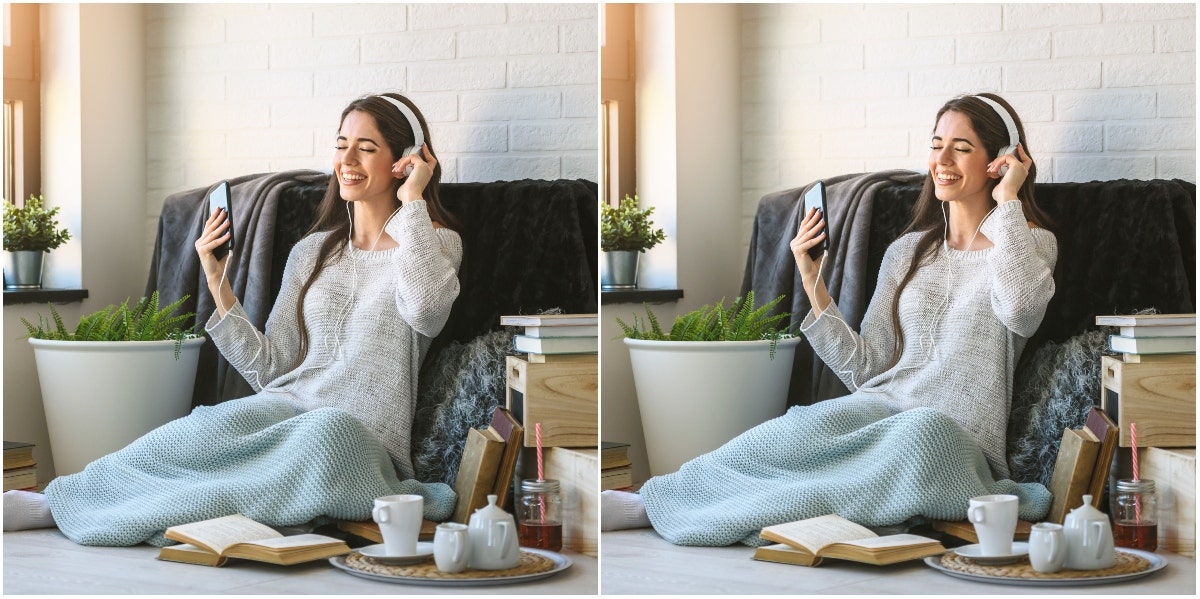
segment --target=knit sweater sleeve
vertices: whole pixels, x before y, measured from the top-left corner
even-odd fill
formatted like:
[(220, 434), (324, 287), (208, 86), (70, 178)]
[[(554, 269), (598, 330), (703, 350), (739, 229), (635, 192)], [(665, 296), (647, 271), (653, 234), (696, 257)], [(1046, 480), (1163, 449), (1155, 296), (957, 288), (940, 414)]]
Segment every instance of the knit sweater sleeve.
[(460, 291), (457, 273), (463, 254), (461, 238), (453, 230), (446, 228), (434, 228), (424, 199), (407, 203), (387, 226), (387, 233), (401, 245), (395, 263), (397, 286), (395, 292), (395, 304), (400, 315), (415, 331), (427, 337), (434, 337), (440, 332)]
[(818, 316), (810, 309), (800, 327), (817, 355), (834, 371), (852, 393), (870, 379), (887, 370), (893, 359), (896, 333), (891, 321), (890, 311), (897, 288), (903, 274), (904, 261), (902, 245), (908, 245), (909, 238), (889, 246), (882, 261), (879, 278), (873, 297), (865, 313), (859, 333), (852, 331), (834, 301)]
[(1028, 338), (1035, 333), (1043, 318), (1047, 305), (1054, 293), (1053, 269), (1057, 258), (1057, 245), (1053, 234), (1043, 229), (1031, 229), (1026, 221), (1019, 201), (1009, 201), (999, 205), (992, 216), (983, 223), (981, 230), (993, 243), (996, 248), (987, 256), (992, 274), (991, 305), (998, 319), (1011, 331), (1017, 335)]
[(239, 301), (229, 308), (222, 318), (215, 309), (204, 328), (227, 361), (238, 370), (256, 392), (293, 368), (299, 351), (300, 338), (295, 306), (303, 283), (302, 277), (311, 271), (315, 256), (315, 237), (310, 237), (295, 245), (286, 262), (281, 289), (265, 326), (266, 334), (261, 332), (250, 322)]

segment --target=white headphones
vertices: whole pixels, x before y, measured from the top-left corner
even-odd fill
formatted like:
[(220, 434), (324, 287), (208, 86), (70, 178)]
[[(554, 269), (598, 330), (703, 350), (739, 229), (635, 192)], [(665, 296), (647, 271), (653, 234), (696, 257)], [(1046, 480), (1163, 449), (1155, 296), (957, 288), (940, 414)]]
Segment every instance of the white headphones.
[[(404, 149), (401, 153), (401, 157), (419, 154), (425, 142), (425, 138), (423, 130), (419, 121), (412, 109), (404, 103), (394, 98), (384, 95), (376, 96), (387, 101), (397, 108), (408, 121), (412, 129), (414, 137), (414, 145)], [(409, 165), (405, 171), (405, 176), (411, 174), (412, 165)]]
[[(973, 96), (991, 106), (1000, 117), (1004, 123), (1007, 129), (1009, 137), (1009, 145), (1003, 147), (997, 152), (997, 157), (1009, 154), (1015, 154), (1017, 146), (1020, 142), (1017, 127), (1010, 113), (1001, 105), (997, 102), (984, 96), (977, 95)], [(999, 172), (1002, 177), (1007, 171), (1007, 165), (1002, 165)]]

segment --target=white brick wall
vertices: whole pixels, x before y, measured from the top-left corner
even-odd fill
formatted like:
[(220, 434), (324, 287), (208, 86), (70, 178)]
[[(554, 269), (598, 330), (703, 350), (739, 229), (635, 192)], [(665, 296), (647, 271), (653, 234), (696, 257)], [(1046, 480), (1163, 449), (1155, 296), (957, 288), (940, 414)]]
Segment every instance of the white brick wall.
[[(329, 169), (339, 113), (350, 100), (369, 93), (396, 91), (409, 95), (424, 111), (448, 182), (572, 178), (597, 180), (598, 12), (596, 4), (403, 4), (313, 5), (291, 4), (151, 4), (146, 7), (146, 43), (148, 160), (147, 191), (148, 220), (156, 219), (165, 195), (243, 174), (299, 168)], [(1178, 41), (1181, 32), (1163, 32), (1163, 36)]]
[(864, 5), (793, 4), (742, 6), (742, 111), (743, 209), (749, 223), (760, 197), (768, 192), (803, 185), (821, 177), (888, 168), (925, 168), (933, 116), (945, 100), (962, 93), (993, 90), (1010, 100), (1023, 119), (1042, 182), (1168, 178), (1196, 181), (1195, 4), (868, 4)]

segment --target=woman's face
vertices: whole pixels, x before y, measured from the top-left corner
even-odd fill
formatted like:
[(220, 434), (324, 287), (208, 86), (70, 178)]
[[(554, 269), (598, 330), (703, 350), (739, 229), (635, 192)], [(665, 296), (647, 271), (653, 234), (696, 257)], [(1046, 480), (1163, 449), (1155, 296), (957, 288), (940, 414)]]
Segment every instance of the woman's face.
[(392, 172), (392, 166), (396, 160), (378, 128), (374, 117), (360, 110), (355, 110), (347, 114), (340, 127), (335, 147), (333, 170), (339, 181), (341, 197), (346, 201), (377, 201), (392, 202), (392, 190), (396, 180)]
[(967, 116), (960, 112), (951, 110), (945, 112), (938, 121), (930, 143), (929, 170), (933, 178), (936, 199), (947, 202), (977, 199), (989, 200), (994, 178), (987, 170), (989, 159), (987, 150), (973, 128)]

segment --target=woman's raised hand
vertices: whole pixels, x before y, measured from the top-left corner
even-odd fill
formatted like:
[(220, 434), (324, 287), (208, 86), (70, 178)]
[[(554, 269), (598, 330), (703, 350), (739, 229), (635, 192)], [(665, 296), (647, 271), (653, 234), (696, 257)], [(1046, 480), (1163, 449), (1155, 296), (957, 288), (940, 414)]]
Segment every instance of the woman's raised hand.
[[(397, 197), (404, 205), (410, 201), (422, 199), (424, 190), (432, 177), (437, 161), (429, 150), (427, 145), (422, 144), (420, 155), (415, 154), (409, 155), (402, 158), (394, 164), (392, 171), (395, 178), (405, 180), (397, 191)], [(411, 172), (405, 174), (409, 166), (411, 166)]]
[(826, 238), (825, 227), (825, 222), (819, 211), (811, 207), (802, 221), (796, 236), (792, 239), (789, 245), (806, 288), (810, 287), (815, 283), (818, 272), (818, 267), (816, 263), (808, 254), (809, 249), (819, 244)]
[(201, 235), (195, 243), (195, 247), (200, 259), (202, 267), (210, 286), (220, 277), (225, 262), (228, 258), (228, 253), (219, 261), (212, 252), (224, 243), (228, 242), (230, 238), (228, 213), (221, 209), (215, 209), (206, 222)]
[(1033, 163), (1032, 159), (1025, 152), (1022, 144), (1018, 144), (1014, 153), (1002, 155), (988, 164), (988, 173), (997, 173), (1002, 166), (1008, 166), (1007, 170), (992, 191), (992, 198), (999, 203), (1018, 199), (1018, 192), (1028, 176), (1029, 170)]

